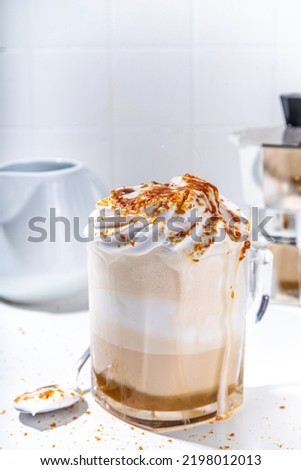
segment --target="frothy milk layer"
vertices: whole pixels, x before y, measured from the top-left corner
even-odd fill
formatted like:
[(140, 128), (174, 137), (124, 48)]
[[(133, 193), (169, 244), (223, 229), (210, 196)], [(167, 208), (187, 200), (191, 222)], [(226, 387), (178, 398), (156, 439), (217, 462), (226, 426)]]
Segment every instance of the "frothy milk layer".
[[(145, 255), (133, 258), (123, 254), (119, 254), (112, 258), (106, 253), (102, 253), (92, 244), (89, 248), (89, 258), (91, 327), (93, 332), (106, 341), (130, 350), (160, 354), (193, 354), (212, 349), (223, 347), (226, 341), (225, 312), (226, 296), (233, 303), (232, 322), (233, 337), (241, 335), (245, 300), (246, 273), (243, 265), (236, 262), (240, 248), (236, 246), (236, 254), (205, 257), (200, 263), (194, 263), (182, 253), (168, 253), (162, 248)], [(234, 287), (232, 280), (236, 270), (239, 270)], [(235, 302), (230, 298), (234, 294)], [(228, 279), (224, 276), (228, 273)]]

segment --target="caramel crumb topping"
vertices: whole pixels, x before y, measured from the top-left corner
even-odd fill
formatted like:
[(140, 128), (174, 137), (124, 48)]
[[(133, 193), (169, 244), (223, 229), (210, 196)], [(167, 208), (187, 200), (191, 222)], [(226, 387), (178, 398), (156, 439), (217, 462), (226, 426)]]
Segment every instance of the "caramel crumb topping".
[(41, 399), (48, 399), (50, 397), (54, 395), (55, 391), (52, 389), (47, 389), (43, 391), (44, 392), (39, 393), (38, 398)]
[(129, 213), (140, 214), (147, 211), (148, 208), (152, 207), (155, 214), (157, 215), (164, 210), (169, 209), (172, 205), (176, 205), (176, 213), (180, 215), (185, 213), (191, 206), (192, 199), (198, 194), (201, 199), (205, 200), (209, 212), (213, 213), (217, 213), (219, 209), (219, 193), (217, 188), (212, 184), (202, 179), (186, 173), (182, 178), (186, 185), (181, 186), (170, 183), (162, 183), (153, 182), (150, 184), (141, 184), (139, 193), (132, 197), (128, 196), (136, 190), (130, 187), (123, 187), (112, 191), (109, 197), (101, 200), (96, 204), (99, 206), (110, 207), (113, 209), (120, 209), (125, 213)]
[[(54, 387), (50, 388), (47, 388), (43, 390), (38, 394), (38, 398), (42, 400), (46, 400), (52, 397), (55, 393), (59, 393), (62, 398), (64, 398), (65, 394), (63, 390), (62, 390), (58, 387)], [(17, 397), (14, 399), (14, 403), (18, 403), (22, 400), (23, 401), (28, 401), (34, 398), (35, 392), (26, 392), (21, 395)]]
[[(250, 245), (249, 240), (243, 243), (244, 237), (250, 230), (250, 223), (238, 213), (238, 208), (233, 204), (229, 204), (233, 209), (229, 209), (224, 199), (220, 198), (219, 192), (215, 185), (188, 173), (172, 179), (167, 183), (160, 183), (153, 181), (149, 184), (141, 184), (134, 187), (125, 186), (111, 191), (110, 196), (100, 200), (97, 205), (107, 215), (98, 217), (100, 223), (99, 230), (94, 235), (104, 242), (112, 235), (115, 248), (135, 247), (136, 238), (130, 235), (131, 224), (141, 223), (141, 218), (146, 220), (146, 224), (138, 228), (143, 232), (145, 228), (151, 227), (151, 232), (157, 236), (160, 232), (160, 244), (165, 237), (168, 246), (172, 245), (182, 247), (181, 242), (188, 237), (191, 243), (183, 249), (193, 262), (198, 263), (202, 255), (216, 242), (223, 242), (225, 233), (232, 242), (238, 242), (241, 247), (239, 254), (239, 261), (243, 260)], [(115, 220), (112, 216), (115, 210), (115, 217), (121, 217), (115, 225), (105, 230), (101, 221), (107, 219), (111, 223)], [(172, 228), (167, 222), (174, 217), (180, 225)], [(234, 291), (230, 296), (234, 300)]]

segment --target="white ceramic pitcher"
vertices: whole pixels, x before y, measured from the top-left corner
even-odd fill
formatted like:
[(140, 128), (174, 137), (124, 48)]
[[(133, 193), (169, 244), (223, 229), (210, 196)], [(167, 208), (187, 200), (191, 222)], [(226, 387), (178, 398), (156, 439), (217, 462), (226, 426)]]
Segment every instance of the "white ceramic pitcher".
[(85, 297), (87, 290), (86, 253), (86, 242), (80, 239), (83, 235), (83, 229), (87, 224), (87, 217), (96, 200), (104, 195), (102, 183), (79, 162), (70, 160), (30, 160), (25, 161), (16, 161), (0, 165), (0, 298), (15, 302), (30, 304), (48, 304), (70, 301)]

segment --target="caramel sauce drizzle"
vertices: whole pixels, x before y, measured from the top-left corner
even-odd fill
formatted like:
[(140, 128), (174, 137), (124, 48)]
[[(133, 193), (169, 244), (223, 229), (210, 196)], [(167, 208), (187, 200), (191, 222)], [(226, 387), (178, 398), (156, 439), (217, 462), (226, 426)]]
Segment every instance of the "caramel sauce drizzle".
[[(181, 179), (187, 184), (181, 186), (170, 183), (158, 183), (154, 181), (150, 184), (144, 184), (140, 185), (138, 194), (132, 198), (127, 196), (135, 191), (133, 187), (124, 187), (111, 191), (109, 198), (105, 198), (99, 201), (97, 205), (110, 207), (113, 209), (120, 209), (125, 213), (137, 213), (147, 212), (147, 208), (153, 205), (153, 211), (154, 215), (169, 209), (172, 205), (176, 205), (176, 214), (185, 214), (188, 208), (190, 210), (193, 198), (197, 195), (199, 199), (205, 200), (207, 207), (212, 214), (218, 213), (219, 209), (219, 193), (217, 188), (212, 184), (202, 179), (186, 173)], [(203, 205), (201, 200), (199, 205)]]

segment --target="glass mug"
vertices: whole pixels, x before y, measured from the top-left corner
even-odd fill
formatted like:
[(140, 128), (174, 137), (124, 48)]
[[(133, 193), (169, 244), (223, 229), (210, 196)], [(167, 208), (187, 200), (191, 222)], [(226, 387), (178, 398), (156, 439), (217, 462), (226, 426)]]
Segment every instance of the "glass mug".
[(243, 399), (243, 373), (246, 319), (253, 323), (260, 320), (265, 311), (269, 300), (272, 256), (269, 250), (264, 247), (251, 247), (240, 262), (238, 254), (243, 247), (243, 243), (237, 243), (231, 255), (223, 253), (206, 254), (198, 263), (193, 263), (178, 253), (173, 253), (172, 259), (160, 248), (144, 255), (134, 256), (118, 254), (108, 257), (91, 241), (88, 248), (91, 331), (92, 383), (93, 395), (99, 404), (114, 415), (126, 421), (148, 429), (161, 429), (194, 423), (215, 417), (226, 418), (241, 406)]

